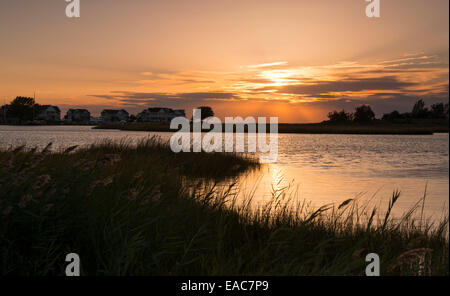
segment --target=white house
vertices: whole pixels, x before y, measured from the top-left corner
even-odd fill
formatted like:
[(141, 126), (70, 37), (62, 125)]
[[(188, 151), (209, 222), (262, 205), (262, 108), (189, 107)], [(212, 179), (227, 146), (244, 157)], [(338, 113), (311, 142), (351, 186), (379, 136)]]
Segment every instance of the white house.
[(60, 117), (60, 109), (56, 106), (47, 105), (43, 105), (42, 107), (41, 105), (39, 112), (36, 117), (37, 120), (42, 120), (48, 122), (58, 122), (61, 120)]
[(158, 107), (154, 108), (149, 108), (144, 110), (140, 113), (139, 113), (137, 117), (139, 122), (158, 122), (165, 123), (170, 122), (173, 118), (180, 117), (185, 117), (185, 111), (183, 110), (174, 110), (170, 108), (163, 108)]
[(71, 124), (77, 123), (78, 124), (89, 124), (90, 120), (91, 120), (91, 116), (89, 111), (85, 109), (69, 109), (66, 114), (64, 118), (65, 122)]
[(129, 117), (129, 113), (125, 110), (124, 109), (118, 110), (110, 110), (106, 109), (101, 112), (101, 117), (102, 123), (124, 122), (126, 122), (127, 121)]

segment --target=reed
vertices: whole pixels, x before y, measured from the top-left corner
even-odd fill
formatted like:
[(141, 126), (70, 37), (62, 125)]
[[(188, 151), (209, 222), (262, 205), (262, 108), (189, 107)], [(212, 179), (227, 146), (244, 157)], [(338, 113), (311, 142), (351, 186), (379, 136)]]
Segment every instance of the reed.
[(167, 145), (154, 138), (134, 144), (126, 140), (119, 143), (105, 142), (86, 147), (72, 147), (63, 151), (51, 152), (51, 145), (42, 151), (28, 149), (24, 147), (0, 151), (0, 274), (5, 275), (64, 275), (66, 253), (80, 254), (83, 275), (364, 275), (366, 254), (375, 252), (380, 255), (382, 275), (448, 275), (448, 217), (444, 217), (439, 225), (433, 224), (420, 214), (424, 198), (400, 219), (393, 219), (390, 212), (400, 197), (400, 192), (395, 192), (385, 213), (360, 203), (357, 199), (348, 200), (338, 205), (326, 205), (315, 210), (304, 201), (298, 201), (289, 187), (273, 191), (271, 201), (259, 207), (253, 206), (254, 192), (243, 199), (239, 198), (240, 188), (235, 176), (258, 167), (258, 163), (246, 155), (215, 153), (195, 153), (173, 154)]

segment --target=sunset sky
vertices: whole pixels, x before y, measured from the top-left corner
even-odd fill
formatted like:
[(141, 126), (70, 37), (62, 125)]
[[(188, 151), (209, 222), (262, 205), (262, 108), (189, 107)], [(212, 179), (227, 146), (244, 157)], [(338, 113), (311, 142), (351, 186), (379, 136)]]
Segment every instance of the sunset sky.
[(365, 14), (366, 1), (362, 0), (182, 0), (81, 0), (81, 18), (67, 18), (65, 14), (66, 0), (1, 0), (0, 8), (0, 104), (8, 103), (16, 96), (33, 96), (35, 91), (38, 103), (58, 105), (64, 113), (69, 108), (87, 108), (96, 116), (103, 108), (123, 108), (134, 114), (148, 107), (183, 108), (190, 115), (194, 106), (210, 105), (219, 117), (232, 116), (279, 116), (279, 122), (315, 122), (324, 120), (330, 110), (345, 108), (349, 110), (363, 103), (370, 104), (378, 115), (393, 110), (408, 111), (419, 97), (425, 99), (428, 104), (440, 101), (448, 102), (449, 84), (449, 0), (381, 0), (381, 18), (368, 18)]

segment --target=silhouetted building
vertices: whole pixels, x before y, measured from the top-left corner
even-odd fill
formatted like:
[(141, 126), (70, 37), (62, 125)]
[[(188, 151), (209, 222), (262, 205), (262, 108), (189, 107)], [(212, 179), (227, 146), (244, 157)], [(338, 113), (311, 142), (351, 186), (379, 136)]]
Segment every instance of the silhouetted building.
[(41, 120), (47, 122), (58, 122), (61, 120), (60, 115), (61, 113), (59, 107), (55, 106), (48, 105), (44, 105), (39, 108), (39, 111), (36, 117), (37, 120)]
[(85, 109), (69, 109), (66, 114), (64, 118), (65, 122), (69, 124), (89, 124), (89, 123), (91, 119), (91, 115), (89, 111)]
[(0, 107), (0, 122), (1, 124), (14, 123), (19, 122), (19, 120), (18, 118), (12, 119), (10, 115), (9, 113), (8, 115), (8, 110), (9, 106), (8, 105), (4, 105)]
[(129, 113), (125, 110), (124, 109), (118, 110), (114, 110), (106, 109), (101, 112), (101, 117), (102, 123), (127, 122), (125, 121), (127, 121), (129, 117)]
[(137, 117), (139, 122), (162, 122), (166, 123), (171, 121), (173, 118), (180, 117), (185, 117), (185, 111), (183, 110), (175, 110), (168, 108), (161, 108), (157, 107), (159, 108), (150, 108), (146, 109), (140, 113), (139, 113)]

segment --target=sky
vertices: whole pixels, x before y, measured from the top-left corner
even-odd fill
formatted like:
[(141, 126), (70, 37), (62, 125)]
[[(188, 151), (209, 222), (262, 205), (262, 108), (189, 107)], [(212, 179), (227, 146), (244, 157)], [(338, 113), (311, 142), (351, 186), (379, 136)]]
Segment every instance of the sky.
[(37, 103), (58, 105), (64, 112), (69, 108), (87, 108), (96, 116), (103, 109), (125, 109), (134, 115), (148, 107), (166, 107), (186, 110), (189, 116), (197, 106), (211, 106), (219, 118), (230, 116), (278, 116), (280, 122), (316, 122), (324, 120), (329, 111), (344, 108), (349, 111), (362, 104), (369, 104), (378, 116), (393, 110), (403, 112), (411, 110), (414, 102), (421, 98), (427, 103), (448, 102), (449, 84), (449, 0), (380, 0), (381, 18), (368, 18), (365, 13), (368, 3), (364, 0), (168, 0), (81, 0), (81, 18), (66, 18), (66, 0), (1, 0), (0, 5), (0, 104), (7, 103), (17, 96), (36, 96)]

